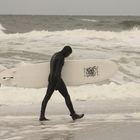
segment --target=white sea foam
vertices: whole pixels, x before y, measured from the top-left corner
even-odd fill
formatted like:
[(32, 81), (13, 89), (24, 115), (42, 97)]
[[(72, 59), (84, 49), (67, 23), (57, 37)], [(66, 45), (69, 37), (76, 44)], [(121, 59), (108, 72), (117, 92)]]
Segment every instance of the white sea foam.
[(0, 35), (3, 34), (3, 30), (5, 30), (5, 29), (0, 23)]
[[(56, 31), (52, 32), (48, 31), (34, 31), (26, 33), (6, 34), (3, 32), (0, 33), (0, 43), (1, 43), (0, 47), (1, 51), (6, 52), (8, 51), (6, 50), (14, 50), (15, 52), (20, 50), (40, 53), (40, 54), (51, 55), (55, 52), (61, 49), (63, 45), (69, 44), (72, 46), (73, 50), (72, 58), (77, 59), (78, 58), (82, 59), (89, 58), (93, 59), (95, 58), (104, 59), (108, 59), (116, 61), (118, 65), (119, 69), (120, 75), (113, 80), (117, 82), (117, 83), (121, 83), (133, 81), (134, 82), (140, 82), (140, 77), (139, 79), (140, 71), (140, 63), (139, 59), (140, 47), (140, 38), (139, 40), (140, 33), (140, 29), (135, 27), (134, 29), (119, 32), (88, 30), (84, 29), (74, 30)], [(17, 59), (18, 57), (22, 62), (22, 58), (17, 56), (13, 58)]]
[(2, 32), (0, 35), (1, 36), (0, 41), (10, 41), (8, 42), (14, 41), (32, 44), (37, 43), (41, 43), (40, 47), (42, 44), (43, 43), (47, 43), (48, 45), (55, 44), (58, 46), (62, 44), (71, 44), (80, 46), (89, 47), (97, 46), (99, 45), (101, 47), (116, 47), (120, 45), (121, 46), (131, 46), (135, 47), (136, 46), (140, 46), (139, 35), (140, 37), (140, 29), (136, 28), (132, 28), (134, 29), (119, 32), (103, 31), (89, 30), (83, 29), (73, 30), (57, 31), (53, 32), (45, 31), (34, 31), (26, 33), (6, 34)]
[[(132, 81), (135, 82), (140, 82), (140, 77), (139, 79), (140, 71), (140, 63), (139, 59), (140, 47), (140, 38), (139, 40), (140, 33), (140, 29), (136, 27), (132, 29), (119, 32), (111, 31), (101, 31), (81, 29), (75, 30), (56, 31), (52, 32), (48, 31), (34, 31), (26, 33), (6, 34), (2, 31), (0, 33), (0, 48), (1, 52), (6, 52), (9, 50), (20, 51), (22, 51), (20, 50), (41, 53), (39, 54), (51, 55), (55, 52), (61, 49), (63, 45), (69, 44), (72, 46), (73, 50), (72, 58), (77, 59), (78, 58), (83, 59), (88, 58), (94, 59), (94, 58), (115, 60), (114, 61), (118, 64), (119, 70), (118, 75), (115, 77), (117, 78), (112, 80), (116, 82), (121, 84), (123, 83)], [(13, 58), (23, 61), (22, 59), (23, 55), (20, 57), (17, 56)], [(0, 58), (1, 62), (3, 62), (2, 58)], [(9, 61), (7, 57), (6, 56), (7, 61)]]
[[(115, 83), (111, 83), (109, 84), (105, 84), (101, 86), (93, 85), (88, 85), (76, 87), (68, 87), (68, 90), (71, 96), (72, 100), (80, 100), (84, 101), (95, 100), (99, 100), (116, 99), (120, 99), (124, 100), (129, 98), (131, 99), (136, 98), (140, 98), (140, 84), (133, 83), (129, 83), (121, 85), (113, 84)], [(0, 90), (0, 104), (32, 104), (41, 103), (42, 100), (45, 95), (46, 90), (45, 88), (41, 89), (29, 89), (10, 87), (1, 87)], [(55, 91), (50, 101), (50, 102), (54, 102), (58, 103), (60, 102), (64, 102), (64, 100), (62, 96), (58, 93), (57, 92), (59, 91)]]
[(98, 22), (98, 20), (92, 19), (80, 19), (83, 21), (94, 22)]
[[(2, 32), (0, 34), (0, 40), (1, 44), (0, 49), (5, 50), (9, 49), (30, 51), (33, 52), (47, 53), (48, 52), (49, 54), (60, 49), (60, 47), (64, 46), (65, 44), (69, 44), (77, 49), (81, 49), (77, 51), (80, 52), (76, 55), (82, 55), (84, 50), (84, 56), (88, 56), (90, 57), (94, 55), (96, 59), (96, 57), (102, 58), (103, 57), (108, 58), (113, 57), (117, 59), (121, 57), (119, 56), (122, 55), (122, 51), (127, 51), (131, 52), (132, 51), (139, 52), (140, 42), (139, 38), (140, 34), (140, 30), (138, 28), (134, 28), (134, 29), (126, 31), (118, 32), (104, 31), (86, 30), (86, 29), (59, 31), (52, 32), (46, 31), (34, 31), (26, 33), (20, 34), (22, 33), (10, 34), (6, 34)], [(113, 50), (113, 52), (109, 53), (109, 50)], [(92, 51), (90, 50), (94, 50), (94, 52)], [(116, 56), (114, 54), (115, 52)]]
[[(5, 50), (10, 49), (21, 50), (25, 50), (33, 52), (47, 53), (48, 52), (49, 54), (60, 49), (60, 47), (64, 46), (65, 44), (69, 44), (77, 49), (81, 49), (77, 51), (80, 52), (76, 55), (82, 55), (84, 50), (85, 55), (82, 57), (87, 56), (91, 57), (91, 56), (95, 55), (95, 57), (99, 56), (100, 58), (105, 57), (119, 57), (119, 59), (121, 54), (122, 56), (122, 51), (127, 51), (131, 52), (132, 51), (139, 52), (140, 42), (139, 38), (140, 34), (140, 30), (137, 28), (133, 28), (135, 29), (124, 31), (119, 32), (103, 31), (89, 30), (83, 29), (75, 30), (55, 31), (56, 32), (42, 31), (34, 31), (26, 33), (20, 34), (22, 33), (10, 34), (6, 34), (3, 32), (0, 33), (0, 40), (1, 44), (0, 49)], [(112, 51), (109, 55), (109, 50), (113, 50), (113, 53)], [(90, 50), (95, 50), (93, 54), (93, 51)], [(116, 56), (113, 54), (116, 53)]]
[[(129, 54), (131, 51), (135, 52), (139, 52), (140, 42), (139, 38), (140, 34), (140, 30), (136, 28), (128, 31), (117, 32), (105, 31), (86, 30), (80, 29), (82, 30), (61, 31), (52, 32), (46, 31), (34, 31), (27, 33), (22, 34), (18, 33), (14, 34), (10, 34), (0, 33), (0, 43), (1, 41), (0, 49), (4, 51), (6, 51), (10, 49), (15, 50), (22, 50), (26, 51), (37, 52), (45, 54), (52, 54), (56, 51), (60, 50), (61, 47), (67, 44), (70, 44), (74, 49), (75, 47), (74, 54), (73, 52), (74, 57), (79, 57), (79, 56), (83, 58), (87, 57), (90, 58), (102, 58), (108, 58), (106, 59), (114, 58), (112, 59), (116, 60), (120, 59), (124, 54), (122, 53), (127, 50)], [(135, 54), (133, 54), (133, 57), (135, 57)]]
[(5, 29), (2, 25), (1, 23), (0, 25), (0, 30), (5, 30)]

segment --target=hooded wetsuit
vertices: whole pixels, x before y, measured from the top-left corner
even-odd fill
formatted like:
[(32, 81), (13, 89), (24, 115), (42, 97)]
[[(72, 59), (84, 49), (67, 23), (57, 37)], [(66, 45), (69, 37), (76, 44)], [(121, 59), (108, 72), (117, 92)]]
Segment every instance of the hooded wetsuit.
[(61, 74), (62, 68), (64, 64), (64, 60), (65, 56), (63, 52), (64, 51), (62, 51), (55, 53), (52, 57), (50, 63), (50, 72), (48, 80), (48, 86), (46, 94), (42, 102), (41, 111), (41, 117), (43, 118), (45, 116), (45, 112), (46, 106), (48, 102), (54, 91), (54, 90), (58, 90), (65, 99), (66, 104), (69, 110), (71, 115), (75, 114), (75, 112), (69, 95), (65, 84), (62, 78), (61, 79)]

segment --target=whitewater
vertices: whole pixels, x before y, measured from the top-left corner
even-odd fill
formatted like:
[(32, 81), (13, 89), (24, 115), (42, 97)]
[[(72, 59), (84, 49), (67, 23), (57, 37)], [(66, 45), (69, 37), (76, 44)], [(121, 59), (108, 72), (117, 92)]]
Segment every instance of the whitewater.
[[(25, 33), (20, 33), (8, 34), (4, 33), (5, 28), (0, 24), (0, 60), (1, 64), (7, 67), (13, 67), (18, 64), (22, 62), (31, 63), (36, 63), (48, 61), (50, 60), (52, 54), (61, 49), (65, 45), (71, 45), (73, 49), (73, 55), (68, 59), (87, 59), (91, 58), (96, 59), (108, 59), (114, 61), (118, 66), (118, 72), (114, 76), (107, 80), (103, 82), (94, 84), (77, 87), (69, 87), (70, 93), (74, 100), (91, 100), (104, 99), (119, 98), (123, 99), (128, 98), (139, 97), (140, 85), (139, 87), (140, 77), (140, 42), (139, 38), (140, 34), (140, 29), (135, 27), (130, 30), (123, 31), (119, 32), (109, 31), (101, 31), (82, 29), (69, 30), (59, 31), (33, 31)], [(23, 89), (12, 87), (1, 87), (0, 92), (0, 102), (5, 103), (25, 103), (23, 102), (30, 103), (28, 104), (37, 102), (41, 100), (44, 94), (46, 89)], [(58, 96), (53, 100), (58, 102), (62, 101), (57, 93)], [(32, 101), (32, 97), (38, 98), (38, 100)], [(83, 89), (87, 88), (88, 92)], [(10, 98), (14, 96), (17, 98)]]

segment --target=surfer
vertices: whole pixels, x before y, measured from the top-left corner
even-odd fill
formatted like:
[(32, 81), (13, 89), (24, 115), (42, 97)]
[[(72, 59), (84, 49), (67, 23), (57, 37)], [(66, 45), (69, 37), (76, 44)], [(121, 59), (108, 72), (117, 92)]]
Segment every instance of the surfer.
[(68, 92), (65, 84), (62, 78), (61, 79), (61, 74), (62, 68), (64, 64), (64, 60), (66, 56), (67, 58), (72, 52), (72, 48), (69, 46), (65, 46), (62, 50), (54, 54), (51, 59), (50, 64), (50, 72), (48, 80), (48, 86), (46, 94), (42, 102), (41, 108), (40, 119), (38, 120), (43, 121), (47, 120), (49, 119), (45, 118), (45, 112), (47, 104), (54, 91), (54, 90), (58, 90), (64, 98), (67, 106), (70, 112), (70, 115), (72, 118), (74, 120), (82, 118), (85, 115), (83, 114), (77, 114), (74, 109), (72, 104), (71, 99)]

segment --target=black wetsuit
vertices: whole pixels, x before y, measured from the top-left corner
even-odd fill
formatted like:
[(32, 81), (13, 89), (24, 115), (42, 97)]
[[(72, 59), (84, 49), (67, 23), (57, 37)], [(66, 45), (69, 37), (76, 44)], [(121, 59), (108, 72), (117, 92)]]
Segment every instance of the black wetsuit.
[(64, 64), (64, 60), (65, 58), (61, 51), (56, 53), (52, 56), (50, 63), (50, 72), (48, 80), (48, 88), (45, 96), (42, 102), (41, 111), (41, 117), (44, 117), (45, 116), (45, 112), (46, 106), (48, 102), (54, 91), (54, 90), (58, 90), (65, 99), (66, 104), (71, 114), (71, 115), (75, 114), (75, 112), (69, 95), (65, 84), (62, 78), (61, 79), (61, 74), (62, 68)]

